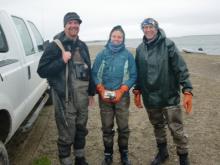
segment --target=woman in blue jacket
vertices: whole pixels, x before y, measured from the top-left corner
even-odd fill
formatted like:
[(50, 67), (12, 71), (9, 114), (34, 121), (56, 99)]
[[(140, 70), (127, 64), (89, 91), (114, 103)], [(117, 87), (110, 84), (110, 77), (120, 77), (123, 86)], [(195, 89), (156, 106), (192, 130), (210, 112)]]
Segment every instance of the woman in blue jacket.
[(97, 56), (93, 65), (92, 72), (92, 76), (96, 86), (96, 89), (99, 95), (99, 103), (102, 126), (104, 148), (105, 146), (103, 165), (108, 165), (112, 164), (112, 159), (114, 138), (114, 118), (116, 118), (116, 122), (118, 127), (118, 143), (119, 149), (121, 156), (121, 162), (125, 165), (129, 165), (131, 164), (128, 158), (128, 147), (129, 129), (128, 124), (129, 110), (128, 112), (130, 102), (129, 89), (133, 86), (135, 82), (137, 77), (135, 60), (133, 56), (125, 47), (125, 34), (121, 26), (115, 26), (110, 33), (109, 39), (105, 47)]

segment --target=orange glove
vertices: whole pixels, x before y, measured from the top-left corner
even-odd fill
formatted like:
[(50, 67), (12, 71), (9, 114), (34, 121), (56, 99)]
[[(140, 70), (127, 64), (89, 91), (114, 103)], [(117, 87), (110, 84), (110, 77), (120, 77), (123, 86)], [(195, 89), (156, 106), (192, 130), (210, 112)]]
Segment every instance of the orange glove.
[(101, 84), (97, 84), (96, 87), (96, 89), (99, 94), (101, 98), (104, 102), (111, 103), (112, 101), (111, 100), (104, 97), (105, 91), (106, 91), (104, 86)]
[(185, 109), (186, 113), (188, 113), (188, 114), (192, 112), (192, 93), (188, 92), (184, 92), (183, 105)]
[(104, 96), (105, 87), (101, 84), (97, 84), (96, 87), (97, 92), (102, 96)]
[(119, 89), (115, 91), (115, 95), (116, 95), (114, 99), (112, 101), (113, 103), (117, 103), (120, 102), (120, 101), (122, 97), (125, 92), (129, 91), (129, 87), (126, 85), (122, 85)]
[(134, 102), (137, 108), (143, 108), (141, 101), (141, 94), (140, 90), (133, 89), (134, 98)]

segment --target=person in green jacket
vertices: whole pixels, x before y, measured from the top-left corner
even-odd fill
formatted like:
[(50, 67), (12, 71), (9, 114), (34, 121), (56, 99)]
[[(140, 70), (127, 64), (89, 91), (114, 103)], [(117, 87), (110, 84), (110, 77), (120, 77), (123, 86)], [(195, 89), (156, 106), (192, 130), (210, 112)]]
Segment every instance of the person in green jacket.
[(157, 21), (151, 18), (147, 18), (140, 24), (144, 34), (143, 41), (136, 50), (136, 57), (135, 57), (138, 75), (136, 85), (133, 91), (135, 98), (135, 105), (140, 109), (142, 106), (140, 98), (142, 96), (144, 105), (147, 111), (149, 119), (154, 128), (154, 132), (158, 148), (158, 152), (151, 164), (152, 165), (159, 165), (165, 161), (169, 156), (167, 148), (166, 129), (166, 124), (167, 124), (173, 138), (173, 140), (176, 145), (177, 153), (179, 157), (180, 165), (188, 165), (190, 164), (188, 156), (188, 139), (184, 132), (183, 127), (182, 113), (180, 103), (180, 92), (182, 88), (183, 98), (183, 105), (187, 113), (192, 112), (192, 86), (189, 77), (188, 69), (174, 42), (167, 38), (166, 37), (164, 31), (159, 26)]

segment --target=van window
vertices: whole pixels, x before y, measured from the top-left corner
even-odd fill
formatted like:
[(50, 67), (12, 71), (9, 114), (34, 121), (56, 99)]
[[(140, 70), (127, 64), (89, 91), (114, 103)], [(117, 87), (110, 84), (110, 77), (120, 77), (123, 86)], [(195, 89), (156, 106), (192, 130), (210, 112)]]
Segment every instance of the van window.
[(26, 25), (24, 21), (21, 18), (13, 16), (13, 20), (19, 33), (20, 37), (22, 41), (25, 52), (26, 55), (30, 55), (34, 53), (35, 53), (33, 43), (30, 35)]
[(7, 52), (8, 51), (8, 47), (6, 39), (3, 31), (1, 27), (1, 24), (0, 27), (0, 52)]
[(37, 43), (38, 51), (43, 51), (43, 44), (44, 42), (42, 37), (40, 33), (36, 27), (32, 22), (28, 21), (28, 23), (33, 33)]

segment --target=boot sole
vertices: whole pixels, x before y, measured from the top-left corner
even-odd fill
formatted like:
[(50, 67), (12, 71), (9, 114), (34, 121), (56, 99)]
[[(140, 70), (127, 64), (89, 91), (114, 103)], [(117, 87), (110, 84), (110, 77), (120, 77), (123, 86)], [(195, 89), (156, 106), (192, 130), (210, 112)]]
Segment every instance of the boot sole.
[(153, 164), (152, 160), (150, 165), (160, 165), (164, 163), (169, 159), (169, 155), (168, 155), (164, 158), (166, 159), (163, 159), (160, 163), (154, 164)]

